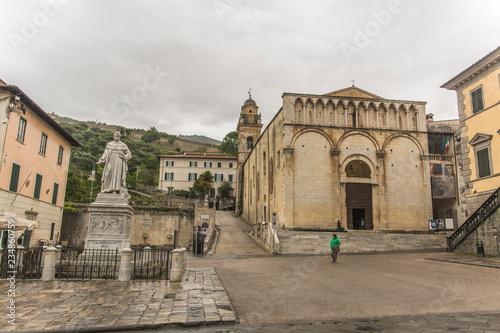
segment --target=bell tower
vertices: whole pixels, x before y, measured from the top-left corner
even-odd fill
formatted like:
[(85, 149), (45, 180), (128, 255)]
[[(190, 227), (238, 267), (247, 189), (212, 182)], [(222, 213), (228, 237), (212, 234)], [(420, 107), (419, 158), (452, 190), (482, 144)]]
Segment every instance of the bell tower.
[(238, 136), (238, 165), (243, 164), (254, 145), (260, 137), (262, 125), (261, 120), (261, 116), (258, 112), (258, 107), (255, 102), (251, 97), (251, 88), (248, 92), (250, 98), (246, 100), (241, 108), (240, 118), (237, 126)]
[(248, 92), (249, 98), (246, 100), (241, 108), (240, 116), (237, 127), (238, 137), (238, 162), (237, 177), (236, 200), (236, 213), (238, 216), (242, 214), (243, 210), (243, 190), (245, 174), (243, 168), (242, 169), (243, 164), (261, 135), (261, 131), (262, 125), (261, 120), (261, 116), (258, 112), (258, 107), (255, 102), (251, 97), (251, 88)]

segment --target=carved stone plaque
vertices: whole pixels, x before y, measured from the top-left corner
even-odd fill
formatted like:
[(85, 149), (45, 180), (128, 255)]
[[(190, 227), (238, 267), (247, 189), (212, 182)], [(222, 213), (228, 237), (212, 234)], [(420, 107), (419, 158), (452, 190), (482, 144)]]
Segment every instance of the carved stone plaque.
[(119, 234), (123, 234), (124, 228), (124, 216), (96, 215), (92, 215), (90, 221), (90, 234), (112, 234), (116, 235)]

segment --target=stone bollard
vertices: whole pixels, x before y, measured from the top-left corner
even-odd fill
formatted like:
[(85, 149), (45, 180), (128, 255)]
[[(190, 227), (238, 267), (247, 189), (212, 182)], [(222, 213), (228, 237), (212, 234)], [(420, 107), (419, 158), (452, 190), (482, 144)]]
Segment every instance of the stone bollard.
[(170, 273), (170, 281), (173, 282), (180, 282), (182, 279), (182, 277), (186, 267), (186, 248), (180, 248), (172, 250), (171, 255), (172, 253), (172, 261)]
[(54, 247), (48, 247), (44, 249), (44, 265), (41, 278), (42, 281), (51, 281), (55, 279), (55, 271), (56, 257), (57, 249)]
[(63, 247), (61, 245), (57, 245), (55, 246), (57, 250), (56, 261), (57, 262), (59, 262), (61, 258), (62, 252)]
[(119, 274), (119, 281), (130, 281), (131, 277), (131, 263), (133, 250), (129, 248), (123, 248), (121, 254), (121, 260)]

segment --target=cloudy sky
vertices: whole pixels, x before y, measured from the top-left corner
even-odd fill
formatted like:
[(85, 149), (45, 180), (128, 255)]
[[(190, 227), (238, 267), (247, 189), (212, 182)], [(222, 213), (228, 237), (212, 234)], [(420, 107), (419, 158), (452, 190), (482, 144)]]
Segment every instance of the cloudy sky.
[(322, 94), (350, 86), (353, 79), (356, 86), (385, 98), (427, 101), (427, 113), (434, 113), (437, 120), (457, 118), (456, 94), (439, 86), (500, 45), (500, 0), (422, 0), (364, 0), (317, 0), (313, 1), (273, 0), (56, 0), (22, 1), (1, 0), (0, 25), (0, 78), (9, 84), (17, 85), (47, 112), (82, 120), (92, 120), (134, 128), (155, 128), (171, 134), (198, 134), (220, 139), (236, 128), (241, 106), (248, 97), (249, 87), (266, 126), (280, 108), (282, 92)]

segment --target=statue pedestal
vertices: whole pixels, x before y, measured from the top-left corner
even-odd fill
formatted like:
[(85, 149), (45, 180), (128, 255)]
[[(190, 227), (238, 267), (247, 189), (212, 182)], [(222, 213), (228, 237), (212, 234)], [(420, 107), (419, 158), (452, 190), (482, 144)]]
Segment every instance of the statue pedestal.
[(130, 248), (130, 241), (131, 223), (134, 209), (128, 205), (128, 197), (122, 193), (118, 194), (114, 193), (99, 193), (95, 202), (90, 204), (89, 209), (89, 219), (88, 234), (85, 243), (85, 249), (106, 249), (113, 250), (118, 249), (120, 251), (125, 248)]

